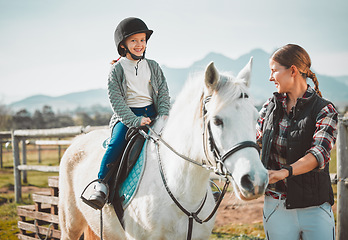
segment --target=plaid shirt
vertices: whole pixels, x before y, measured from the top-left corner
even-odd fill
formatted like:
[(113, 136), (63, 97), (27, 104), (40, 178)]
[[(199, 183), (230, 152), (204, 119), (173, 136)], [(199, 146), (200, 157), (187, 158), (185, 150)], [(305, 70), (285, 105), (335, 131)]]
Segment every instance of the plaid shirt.
[[(335, 143), (337, 134), (337, 119), (338, 115), (337, 111), (333, 105), (329, 104), (320, 111), (316, 118), (316, 129), (314, 134), (311, 148), (305, 153), (312, 153), (317, 159), (319, 166), (319, 170), (323, 170), (330, 160), (330, 152)], [(287, 97), (285, 93), (284, 95), (279, 95), (277, 100), (281, 102), (283, 107), (284, 113), (279, 122), (279, 131), (275, 134), (273, 143), (271, 147), (270, 161), (274, 162), (281, 168), (286, 162), (286, 155), (287, 137), (290, 125), (290, 121), (293, 115), (292, 110), (287, 115), (286, 111), (287, 107), (286, 101)], [(260, 111), (256, 127), (257, 133), (257, 141), (262, 142), (262, 130), (267, 107), (270, 100), (268, 100)], [(309, 98), (315, 91), (309, 86), (302, 98)], [(277, 184), (286, 192), (286, 179)], [(270, 191), (266, 191), (266, 195), (274, 196), (274, 194)], [(274, 185), (268, 187), (274, 190)], [(282, 197), (286, 197), (286, 195), (282, 193)]]

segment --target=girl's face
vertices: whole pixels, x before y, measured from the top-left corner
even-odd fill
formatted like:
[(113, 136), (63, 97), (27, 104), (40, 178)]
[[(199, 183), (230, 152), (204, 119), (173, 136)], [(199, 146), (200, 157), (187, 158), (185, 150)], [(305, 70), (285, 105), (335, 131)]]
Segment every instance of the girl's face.
[(272, 82), (274, 82), (277, 89), (278, 93), (289, 93), (294, 85), (294, 80), (291, 76), (291, 68), (287, 68), (283, 66), (271, 59), (269, 63), (271, 72), (270, 79), (268, 79)]
[[(129, 51), (133, 54), (140, 57), (142, 56), (146, 48), (146, 34), (144, 33), (138, 33), (130, 36), (125, 40), (124, 45), (128, 47)], [(130, 54), (128, 52), (126, 56), (129, 59), (133, 60)], [(125, 47), (123, 46), (122, 46), (123, 48)]]

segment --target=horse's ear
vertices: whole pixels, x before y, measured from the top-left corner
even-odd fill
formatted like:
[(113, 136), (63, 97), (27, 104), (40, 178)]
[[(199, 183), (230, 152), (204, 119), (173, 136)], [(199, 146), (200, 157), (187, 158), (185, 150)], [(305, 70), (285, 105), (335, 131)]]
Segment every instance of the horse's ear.
[(205, 73), (205, 84), (208, 91), (208, 95), (211, 95), (212, 93), (216, 88), (219, 78), (219, 74), (216, 68), (215, 67), (213, 62), (211, 62), (207, 67)]
[(250, 85), (251, 71), (252, 67), (253, 57), (251, 57), (248, 63), (239, 73), (237, 77), (237, 79), (243, 79), (245, 84), (249, 87)]

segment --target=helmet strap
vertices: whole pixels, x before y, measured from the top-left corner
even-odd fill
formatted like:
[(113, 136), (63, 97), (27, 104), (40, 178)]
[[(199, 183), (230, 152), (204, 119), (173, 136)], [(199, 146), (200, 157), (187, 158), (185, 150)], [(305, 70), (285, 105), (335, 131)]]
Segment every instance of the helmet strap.
[(130, 52), (130, 51), (127, 46), (124, 46), (127, 54), (128, 52), (134, 60), (140, 60), (145, 58), (145, 54), (146, 48), (145, 50), (145, 51), (144, 51), (142, 56), (138, 56)]

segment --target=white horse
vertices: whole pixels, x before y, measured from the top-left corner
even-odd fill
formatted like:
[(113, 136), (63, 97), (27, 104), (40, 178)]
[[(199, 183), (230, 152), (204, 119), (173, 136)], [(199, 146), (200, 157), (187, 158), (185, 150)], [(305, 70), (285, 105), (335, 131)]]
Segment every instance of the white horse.
[[(204, 220), (212, 211), (215, 205), (209, 182), (211, 171), (198, 165), (205, 163), (212, 168), (217, 167), (217, 161), (224, 162), (221, 167), (233, 181), (235, 190), (240, 198), (245, 200), (257, 198), (263, 194), (268, 182), (268, 175), (259, 158), (259, 154), (254, 145), (256, 136), (255, 127), (257, 116), (257, 112), (251, 100), (248, 96), (248, 88), (250, 77), (252, 59), (235, 78), (219, 74), (212, 62), (207, 68), (204, 77), (189, 81), (175, 101), (167, 120), (159, 119), (153, 127), (154, 131), (162, 131), (161, 137), (177, 152), (191, 159), (195, 159), (197, 165), (180, 157), (161, 142), (155, 143), (149, 140), (146, 146), (146, 161), (142, 180), (133, 199), (124, 211), (124, 230), (122, 227), (111, 205), (105, 205), (103, 209), (103, 239), (186, 239), (189, 230), (188, 226), (189, 218), (173, 201), (166, 189), (160, 173), (158, 159), (161, 159), (167, 186), (170, 191), (183, 208), (190, 212), (195, 212), (200, 206), (206, 195), (206, 199), (198, 217)], [(96, 178), (103, 154), (102, 143), (111, 133), (107, 130), (98, 130), (76, 138), (63, 156), (60, 167), (59, 186), (59, 216), (62, 239), (77, 239), (88, 225), (99, 237), (100, 227), (99, 210), (95, 210), (81, 201), (80, 196), (86, 185)], [(192, 239), (208, 239), (214, 226), (215, 214), (211, 220), (202, 224), (194, 221), (191, 229)], [(156, 144), (159, 144), (159, 154), (157, 154)], [(215, 145), (215, 150), (209, 147)]]

